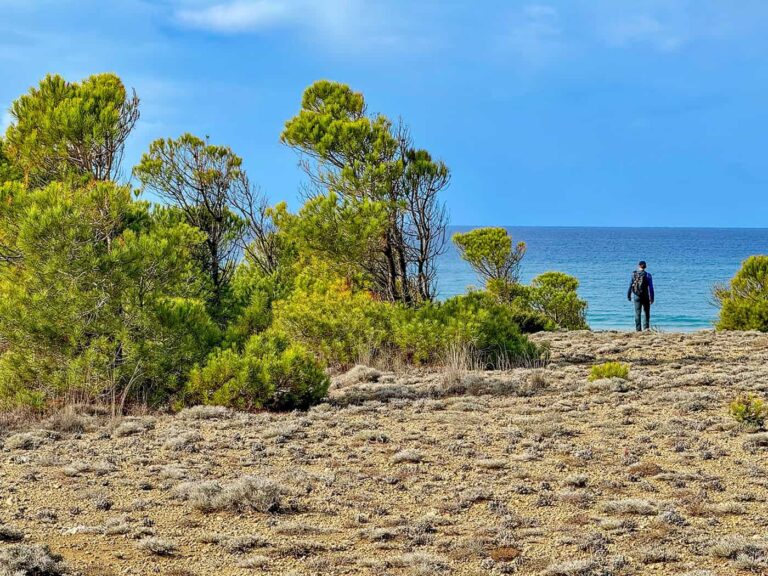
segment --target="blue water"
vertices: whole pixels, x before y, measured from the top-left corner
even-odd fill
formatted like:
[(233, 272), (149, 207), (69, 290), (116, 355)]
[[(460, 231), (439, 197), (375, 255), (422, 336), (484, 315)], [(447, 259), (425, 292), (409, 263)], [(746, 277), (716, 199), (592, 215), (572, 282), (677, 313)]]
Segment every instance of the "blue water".
[[(768, 229), (618, 228), (550, 227), (508, 227), (513, 239), (526, 242), (528, 249), (521, 267), (521, 280), (526, 283), (542, 272), (553, 270), (563, 271), (578, 278), (580, 282), (579, 293), (588, 303), (588, 321), (592, 329), (634, 329), (633, 306), (626, 299), (631, 273), (640, 259), (646, 260), (654, 280), (656, 302), (652, 309), (652, 326), (667, 331), (689, 331), (712, 328), (718, 312), (712, 297), (712, 288), (716, 283), (727, 282), (735, 274), (743, 260), (750, 255), (768, 253)], [(452, 245), (438, 262), (438, 295), (443, 298), (466, 292), (467, 286), (481, 286), (480, 282)], [(448, 232), (467, 231), (473, 227), (452, 227)]]

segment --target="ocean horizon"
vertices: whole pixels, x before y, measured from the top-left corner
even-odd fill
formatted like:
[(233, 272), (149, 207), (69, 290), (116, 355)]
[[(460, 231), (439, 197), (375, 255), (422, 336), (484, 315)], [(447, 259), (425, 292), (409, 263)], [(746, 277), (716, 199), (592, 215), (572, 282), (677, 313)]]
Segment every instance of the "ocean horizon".
[[(553, 270), (565, 272), (579, 278), (579, 295), (588, 302), (587, 319), (592, 330), (634, 330), (634, 311), (626, 296), (631, 274), (639, 260), (646, 260), (654, 281), (656, 301), (652, 309), (652, 327), (658, 330), (688, 332), (713, 328), (719, 314), (712, 292), (716, 285), (728, 282), (738, 270), (744, 259), (751, 255), (768, 253), (768, 228), (619, 227), (540, 226), (502, 226), (510, 232), (514, 242), (524, 241), (528, 248), (521, 265), (521, 282), (526, 283), (539, 274)], [(480, 287), (481, 283), (469, 265), (461, 259), (449, 237), (457, 232), (464, 232), (481, 226), (453, 225), (448, 228), (449, 240), (447, 250), (438, 260), (437, 296), (442, 299), (466, 292), (469, 287)]]

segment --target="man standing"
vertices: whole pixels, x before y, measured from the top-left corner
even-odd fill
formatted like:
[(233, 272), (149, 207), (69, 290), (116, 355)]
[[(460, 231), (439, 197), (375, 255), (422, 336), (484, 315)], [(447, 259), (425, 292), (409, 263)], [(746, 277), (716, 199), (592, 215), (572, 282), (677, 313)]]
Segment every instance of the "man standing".
[[(636, 331), (646, 330), (650, 330), (650, 308), (654, 301), (654, 291), (652, 275), (646, 271), (646, 261), (640, 261), (637, 270), (633, 272), (627, 295), (631, 302), (634, 297), (635, 317)], [(644, 310), (644, 325), (641, 327), (641, 315)]]

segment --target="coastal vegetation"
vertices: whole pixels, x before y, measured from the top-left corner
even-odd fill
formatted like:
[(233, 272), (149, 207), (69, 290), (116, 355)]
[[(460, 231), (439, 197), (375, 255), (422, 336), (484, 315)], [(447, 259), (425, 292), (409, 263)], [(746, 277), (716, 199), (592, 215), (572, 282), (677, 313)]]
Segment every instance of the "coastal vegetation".
[(436, 260), (447, 248), (447, 214), (442, 197), (451, 180), (448, 165), (417, 146), (406, 124), (369, 112), (363, 95), (340, 83), (319, 80), (304, 92), (299, 112), (286, 122), (280, 141), (297, 152), (306, 175), (303, 205), (293, 213), (284, 202), (271, 206), (247, 173), (242, 159), (230, 148), (190, 134), (155, 140), (132, 171), (123, 166), (125, 145), (140, 116), (140, 99), (113, 74), (98, 74), (76, 83), (51, 74), (12, 104), (10, 125), (0, 142), (0, 408), (43, 412), (62, 404), (108, 403), (114, 415), (135, 404), (178, 409), (190, 404), (219, 404), (241, 409), (304, 409), (321, 400), (329, 388), (329, 372), (363, 361), (374, 366), (443, 365), (460, 350), (468, 367), (491, 369), (542, 363), (548, 351), (530, 341), (526, 334), (542, 330), (586, 328), (585, 303), (577, 297), (578, 280), (558, 272), (540, 275), (528, 287), (520, 283), (517, 270), (526, 248), (499, 228), (480, 229), (453, 237), (459, 251), (484, 281), (484, 287), (443, 301), (436, 299)]
[(768, 405), (759, 397), (753, 394), (741, 394), (730, 403), (729, 410), (732, 417), (738, 422), (758, 429), (763, 427), (766, 417), (768, 417)]
[[(243, 159), (230, 148), (190, 134), (155, 140), (131, 171), (123, 166), (124, 147), (140, 116), (140, 99), (113, 74), (99, 74), (76, 83), (50, 75), (11, 105), (11, 124), (0, 141), (0, 408), (43, 412), (63, 403), (107, 403), (117, 415), (133, 404), (179, 409), (188, 404), (216, 404), (247, 410), (307, 408), (326, 396), (332, 373), (360, 362), (388, 370), (396, 366), (444, 366), (490, 369), (545, 363), (548, 351), (526, 335), (548, 329), (586, 330), (586, 303), (578, 297), (578, 279), (560, 272), (546, 272), (523, 285), (518, 274), (527, 247), (502, 228), (488, 227), (454, 234), (450, 240), (483, 284), (446, 300), (437, 299), (437, 259), (447, 248), (447, 214), (442, 195), (452, 179), (448, 165), (417, 146), (406, 124), (369, 112), (363, 95), (340, 83), (319, 80), (304, 92), (298, 113), (286, 122), (280, 141), (297, 152), (306, 177), (303, 205), (294, 213), (283, 202), (272, 206), (246, 172)], [(722, 310), (717, 328), (768, 330), (768, 256), (752, 256), (729, 284), (714, 291)]]
[(602, 379), (611, 378), (628, 379), (629, 375), (629, 365), (619, 362), (606, 362), (606, 363), (595, 365), (591, 368), (588, 380), (593, 382)]
[(764, 332), (768, 331), (768, 255), (754, 255), (744, 261), (740, 269), (728, 285), (715, 287), (714, 294), (721, 309), (717, 328), (725, 330), (756, 330)]

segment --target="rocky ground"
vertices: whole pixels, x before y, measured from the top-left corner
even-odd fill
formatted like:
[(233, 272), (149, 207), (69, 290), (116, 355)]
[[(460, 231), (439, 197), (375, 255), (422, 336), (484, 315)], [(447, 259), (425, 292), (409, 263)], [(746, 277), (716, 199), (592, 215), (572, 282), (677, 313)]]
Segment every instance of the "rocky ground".
[[(768, 572), (768, 433), (744, 429), (729, 418), (727, 404), (740, 391), (768, 394), (768, 335), (752, 333), (640, 334), (575, 332), (536, 335), (535, 340), (551, 344), (552, 362), (546, 367), (491, 373), (436, 372), (389, 374), (359, 367), (336, 380), (329, 402), (302, 414), (238, 414), (219, 409), (190, 409), (176, 416), (138, 416), (115, 421), (85, 411), (65, 412), (38, 427), (0, 430), (0, 576), (32, 574), (161, 574), (165, 575), (296, 574), (444, 575), (518, 574), (572, 576), (651, 574), (726, 575)], [(630, 380), (586, 380), (592, 364), (616, 359), (631, 364)]]

